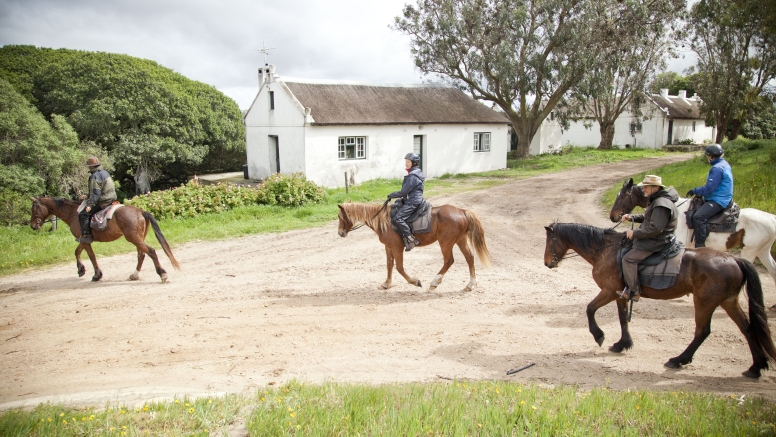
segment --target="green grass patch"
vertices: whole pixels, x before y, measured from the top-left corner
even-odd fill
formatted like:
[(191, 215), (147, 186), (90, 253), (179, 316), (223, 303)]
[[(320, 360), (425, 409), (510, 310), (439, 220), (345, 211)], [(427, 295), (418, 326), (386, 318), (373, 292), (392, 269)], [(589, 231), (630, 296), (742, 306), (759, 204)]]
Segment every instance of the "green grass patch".
[(758, 399), (679, 391), (614, 391), (603, 388), (583, 390), (567, 386), (548, 388), (509, 382), (464, 382), (381, 385), (374, 386), (331, 383), (316, 385), (292, 381), (286, 384), (261, 390), (254, 396), (231, 395), (221, 398), (182, 400), (145, 405), (139, 408), (116, 407), (75, 409), (43, 404), (30, 411), (12, 410), (0, 414), (0, 436), (48, 436), (119, 435), (136, 436), (225, 435), (231, 423), (244, 423), (252, 436), (502, 436), (506, 435), (635, 436), (770, 435), (776, 433), (776, 409), (773, 402)]
[[(734, 178), (734, 200), (742, 208), (753, 208), (776, 214), (776, 139), (766, 140), (754, 140), (738, 139), (723, 144), (726, 159), (731, 165)], [(667, 165), (656, 169), (652, 169), (632, 176), (635, 182), (640, 182), (646, 174), (655, 174), (661, 176), (664, 184), (675, 188), (680, 196), (684, 196), (687, 191), (705, 184), (709, 169), (709, 164), (702, 152), (697, 158), (686, 161)], [(622, 183), (617, 183), (606, 191), (601, 201), (602, 207), (605, 211), (609, 211), (614, 203), (617, 194), (622, 187)], [(770, 250), (776, 257), (776, 246)]]
[[(325, 190), (323, 202), (297, 207), (287, 207), (275, 205), (255, 205), (239, 207), (218, 213), (171, 219), (159, 220), (162, 231), (173, 248), (187, 242), (217, 240), (261, 233), (278, 232), (320, 226), (337, 218), (337, 204), (349, 201), (360, 202), (383, 202), (387, 194), (400, 188), (401, 180), (376, 179), (349, 188), (347, 194), (344, 188)], [(665, 152), (648, 149), (628, 149), (601, 151), (591, 148), (566, 148), (559, 154), (541, 155), (522, 160), (507, 159), (507, 169), (461, 175), (448, 175), (426, 182), (425, 196), (433, 196), (488, 188), (535, 175), (582, 166), (665, 155)], [(0, 247), (5, 248), (0, 253), (0, 276), (16, 273), (26, 269), (60, 263), (73, 263), (74, 251), (77, 245), (67, 226), (60, 221), (60, 228), (56, 232), (33, 231), (27, 226), (0, 227)], [(134, 247), (123, 239), (109, 244), (99, 243), (93, 245), (96, 255), (100, 257), (136, 251)], [(148, 237), (148, 243), (159, 250), (159, 245), (151, 231)], [(85, 253), (81, 255), (86, 261), (87, 273), (91, 274), (88, 259)]]

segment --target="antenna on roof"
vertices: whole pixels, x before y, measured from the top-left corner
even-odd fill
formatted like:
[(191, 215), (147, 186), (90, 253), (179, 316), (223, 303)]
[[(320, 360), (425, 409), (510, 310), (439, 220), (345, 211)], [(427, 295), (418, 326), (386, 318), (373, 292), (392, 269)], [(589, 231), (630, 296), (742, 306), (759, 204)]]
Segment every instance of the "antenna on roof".
[(266, 56), (270, 54), (269, 51), (269, 50), (273, 50), (276, 48), (266, 48), (263, 40), (262, 43), (262, 48), (260, 49), (255, 49), (255, 51), (258, 51), (265, 56), (264, 57), (265, 66), (268, 65), (266, 61)]

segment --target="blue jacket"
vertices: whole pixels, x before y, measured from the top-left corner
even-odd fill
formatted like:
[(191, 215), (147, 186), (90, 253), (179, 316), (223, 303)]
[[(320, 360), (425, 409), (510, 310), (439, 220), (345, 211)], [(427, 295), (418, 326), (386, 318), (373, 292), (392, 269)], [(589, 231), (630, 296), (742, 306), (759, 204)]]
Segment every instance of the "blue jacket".
[(704, 197), (705, 202), (712, 201), (718, 204), (724, 208), (727, 208), (732, 200), (734, 188), (732, 170), (729, 164), (721, 157), (710, 162), (711, 168), (708, 174), (706, 185), (701, 187), (697, 187), (692, 190), (693, 194)]
[(423, 195), (425, 175), (419, 167), (413, 167), (410, 171), (404, 178), (401, 190), (389, 194), (388, 197), (393, 198), (402, 198), (405, 205), (418, 205), (422, 203), (423, 199)]

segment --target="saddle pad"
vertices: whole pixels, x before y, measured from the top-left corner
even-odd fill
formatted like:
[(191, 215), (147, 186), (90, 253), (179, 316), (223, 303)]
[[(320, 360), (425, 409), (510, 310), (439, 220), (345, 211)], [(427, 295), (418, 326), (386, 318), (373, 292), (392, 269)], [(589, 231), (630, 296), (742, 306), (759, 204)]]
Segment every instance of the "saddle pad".
[[(407, 221), (413, 234), (421, 234), (430, 232), (431, 226), (430, 222), (432, 206), (429, 202), (424, 201), (410, 216)], [(393, 231), (398, 233), (398, 228), (393, 223), (393, 218), (402, 205), (401, 199), (392, 204), (390, 214)]]
[[(656, 289), (665, 289), (674, 286), (676, 278), (680, 272), (683, 257), (685, 249), (681, 243), (674, 240), (667, 248), (660, 252), (655, 253), (639, 263), (639, 281), (641, 285)], [(618, 267), (620, 270), (620, 276), (622, 279), (622, 258), (633, 246), (626, 246), (619, 250), (617, 256)]]
[(99, 211), (93, 215), (90, 223), (90, 227), (95, 230), (102, 231), (106, 229), (107, 227), (108, 220), (112, 218), (116, 210), (124, 205), (117, 202)]

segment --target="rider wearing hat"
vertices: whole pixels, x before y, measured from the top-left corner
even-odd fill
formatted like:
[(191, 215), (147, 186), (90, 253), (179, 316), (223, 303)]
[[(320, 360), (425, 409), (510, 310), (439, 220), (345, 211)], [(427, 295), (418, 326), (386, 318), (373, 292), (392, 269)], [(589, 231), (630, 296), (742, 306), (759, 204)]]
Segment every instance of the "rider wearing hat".
[(705, 155), (711, 167), (708, 174), (706, 184), (701, 187), (697, 187), (687, 192), (687, 197), (694, 195), (704, 197), (704, 204), (692, 215), (692, 222), (694, 230), (695, 248), (704, 247), (707, 236), (707, 223), (710, 218), (727, 208), (732, 202), (734, 184), (731, 166), (724, 158), (724, 152), (720, 144), (711, 144), (705, 148)]
[(675, 203), (679, 198), (678, 194), (674, 189), (663, 186), (661, 177), (654, 175), (646, 175), (643, 181), (637, 186), (648, 199), (648, 205), (643, 214), (625, 214), (621, 219), (642, 224), (638, 229), (627, 231), (626, 235), (628, 239), (634, 239), (633, 248), (622, 258), (622, 268), (623, 276), (627, 286), (619, 295), (624, 298), (638, 301), (641, 290), (638, 278), (638, 264), (652, 254), (661, 251), (670, 243), (677, 225), (677, 209)]
[(91, 217), (100, 210), (112, 204), (116, 199), (116, 194), (114, 184), (110, 175), (107, 171), (103, 169), (97, 157), (90, 157), (85, 164), (88, 168), (91, 174), (88, 181), (88, 196), (82, 196), (81, 198), (86, 200), (86, 208), (79, 213), (79, 222), (81, 227), (82, 235), (79, 241), (83, 243), (92, 243), (93, 239), (90, 224)]
[(399, 198), (403, 199), (403, 205), (393, 218), (393, 222), (399, 230), (405, 245), (405, 251), (409, 251), (421, 243), (414, 236), (405, 220), (423, 203), (423, 193), (425, 176), (419, 166), (420, 156), (413, 153), (408, 153), (405, 157), (405, 168), (408, 174), (404, 178), (401, 190), (392, 193), (388, 195), (388, 199)]

